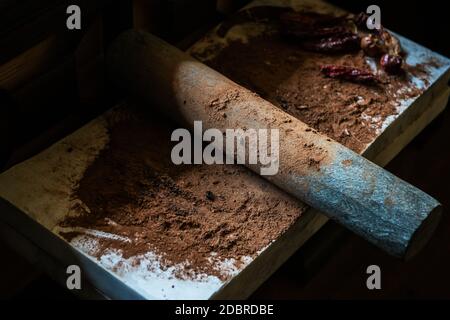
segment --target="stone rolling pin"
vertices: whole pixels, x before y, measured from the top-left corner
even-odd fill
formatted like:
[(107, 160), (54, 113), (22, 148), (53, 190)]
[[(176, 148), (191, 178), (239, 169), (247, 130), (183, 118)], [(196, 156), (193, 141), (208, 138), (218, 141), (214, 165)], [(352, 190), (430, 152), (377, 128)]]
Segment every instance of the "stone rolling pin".
[[(279, 170), (277, 174), (264, 177), (285, 191), (308, 204), (394, 256), (409, 258), (419, 251), (431, 236), (438, 223), (441, 213), (441, 205), (435, 199), (340, 144), (319, 133), (301, 121), (289, 115), (265, 100), (153, 35), (138, 31), (127, 31), (119, 36), (110, 47), (107, 54), (108, 73), (117, 86), (125, 90), (140, 103), (156, 109), (191, 129), (195, 121), (202, 121), (204, 129), (217, 128), (223, 132), (227, 128), (279, 129)], [(246, 165), (252, 170), (259, 174), (260, 165)]]

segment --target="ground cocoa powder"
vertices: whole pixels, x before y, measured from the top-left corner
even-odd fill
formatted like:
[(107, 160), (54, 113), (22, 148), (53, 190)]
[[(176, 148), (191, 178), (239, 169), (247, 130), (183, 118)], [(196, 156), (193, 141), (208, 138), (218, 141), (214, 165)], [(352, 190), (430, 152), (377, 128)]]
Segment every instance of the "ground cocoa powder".
[[(242, 257), (254, 255), (278, 237), (294, 223), (307, 208), (300, 203), (246, 168), (236, 165), (173, 165), (170, 159), (170, 137), (173, 127), (160, 119), (149, 120), (121, 110), (120, 121), (117, 116), (109, 117), (110, 143), (89, 167), (73, 193), (74, 200), (81, 200), (84, 205), (74, 205), (73, 209), (79, 215), (62, 220), (61, 226), (75, 228), (79, 227), (107, 232), (124, 237), (129, 240), (98, 238), (100, 246), (95, 254), (99, 257), (110, 249), (120, 250), (124, 258), (142, 255), (151, 250), (161, 256), (161, 265), (167, 267), (182, 263), (187, 264), (177, 272), (179, 277), (194, 277), (202, 273), (217, 276), (225, 280), (229, 276), (218, 268), (214, 261), (233, 258), (239, 263)], [(72, 231), (60, 234), (69, 241), (81, 233)], [(211, 257), (213, 251), (217, 256)]]
[[(411, 83), (409, 72), (400, 75), (392, 76), (382, 73), (378, 74), (383, 82), (375, 87), (328, 78), (320, 73), (321, 66), (333, 64), (353, 66), (362, 69), (371, 70), (362, 51), (349, 54), (326, 54), (303, 51), (296, 42), (288, 41), (277, 33), (271, 33), (249, 39), (248, 42), (234, 41), (224, 48), (212, 60), (206, 60), (204, 55), (193, 53), (196, 57), (236, 82), (254, 91), (277, 106), (321, 132), (357, 152), (361, 152), (375, 138), (382, 123), (388, 116), (396, 114), (396, 109), (400, 100), (417, 96), (422, 92)], [(416, 68), (408, 67), (408, 72)]]
[[(99, 238), (98, 258), (108, 250), (115, 249), (121, 251), (124, 258), (140, 256), (150, 250), (160, 255), (162, 267), (185, 263), (178, 273), (178, 277), (196, 277), (200, 273), (217, 276), (224, 280), (230, 276), (219, 269), (214, 262), (233, 257), (238, 262), (245, 256), (252, 256), (278, 237), (298, 219), (307, 207), (243, 167), (216, 165), (174, 166), (170, 160), (170, 133), (173, 128), (172, 124), (156, 119), (146, 119), (121, 111), (120, 121), (113, 117), (109, 119), (110, 143), (87, 169), (73, 194), (73, 199), (82, 201), (83, 205), (74, 205), (74, 210), (79, 215), (62, 221), (61, 226), (94, 229), (122, 236), (129, 240)], [(407, 66), (407, 73), (400, 76), (381, 75), (383, 83), (377, 86), (367, 86), (324, 77), (320, 72), (320, 66), (328, 64), (349, 65), (364, 69), (370, 68), (362, 52), (330, 55), (303, 51), (295, 44), (274, 33), (250, 39), (248, 43), (233, 42), (213, 59), (205, 62), (238, 83), (250, 89), (320, 132), (338, 141), (357, 152), (361, 152), (375, 137), (383, 121), (389, 116), (395, 114), (400, 99), (418, 96), (421, 92), (410, 83), (409, 74), (422, 75), (426, 79), (426, 72)], [(227, 114), (220, 109), (222, 101), (213, 101), (211, 105), (222, 118)], [(72, 231), (61, 234), (69, 241), (80, 234)], [(311, 159), (310, 166), (317, 165), (316, 160)]]

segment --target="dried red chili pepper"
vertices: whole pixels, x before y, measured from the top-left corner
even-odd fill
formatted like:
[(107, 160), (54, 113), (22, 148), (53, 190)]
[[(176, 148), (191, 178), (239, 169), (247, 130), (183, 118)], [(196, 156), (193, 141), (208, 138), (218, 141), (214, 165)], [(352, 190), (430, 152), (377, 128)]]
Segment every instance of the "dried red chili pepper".
[(345, 27), (341, 26), (329, 27), (318, 28), (300, 27), (296, 25), (283, 25), (283, 33), (286, 35), (295, 37), (297, 39), (302, 40), (328, 37), (337, 36), (344, 34), (348, 34), (349, 30)]
[(354, 16), (354, 21), (358, 28), (363, 29), (367, 29), (367, 21), (369, 16), (365, 13), (364, 12), (360, 12), (360, 13)]
[(368, 15), (364, 13), (360, 13), (353, 18), (354, 22), (359, 29), (362, 38), (361, 47), (367, 54), (372, 56), (387, 53), (395, 55), (400, 55), (402, 51), (400, 43), (396, 37), (389, 32), (385, 30), (381, 25), (379, 29), (367, 29), (367, 23)]
[(371, 85), (379, 84), (380, 82), (377, 76), (370, 72), (365, 70), (359, 69), (354, 67), (338, 65), (326, 65), (321, 67), (321, 71), (324, 75), (328, 77), (340, 79), (353, 82), (366, 84)]
[(280, 15), (281, 29), (282, 33), (286, 35), (293, 36), (297, 39), (303, 40), (304, 39), (321, 38), (350, 33), (354, 33), (355, 29), (348, 24), (348, 20), (346, 16), (340, 16), (338, 17), (330, 15), (310, 12), (286, 12)]
[(336, 16), (311, 12), (303, 12), (286, 12), (280, 15), (280, 19), (282, 28), (282, 32), (286, 35), (293, 36), (297, 39), (302, 40), (301, 45), (307, 50), (321, 52), (347, 52), (359, 49), (360, 44), (358, 35), (354, 33), (355, 29), (355, 25), (349, 22), (349, 16)]
[(229, 30), (234, 26), (238, 24), (249, 22), (275, 21), (279, 21), (281, 14), (289, 12), (293, 12), (293, 9), (288, 7), (270, 6), (256, 6), (246, 9), (242, 10), (233, 15), (228, 19), (223, 22), (219, 27), (216, 32), (221, 37), (225, 37)]
[(381, 30), (376, 28), (370, 29), (367, 27), (367, 22), (369, 17), (365, 12), (361, 12), (358, 14), (353, 16), (353, 21), (358, 28), (358, 29), (362, 31), (371, 33), (376, 34)]
[(385, 52), (386, 52), (383, 41), (377, 36), (373, 34), (369, 34), (361, 38), (361, 45), (360, 43), (361, 48), (368, 56), (375, 57), (379, 56)]
[(382, 27), (381, 28), (379, 34), (380, 39), (383, 41), (385, 48), (386, 48), (385, 53), (388, 53), (392, 55), (401, 55), (402, 53), (402, 49), (399, 40), (393, 35)]
[(336, 16), (328, 14), (306, 11), (292, 11), (288, 12), (283, 12), (280, 16), (280, 22), (287, 24), (293, 24), (301, 26), (320, 27), (335, 26), (343, 24), (344, 22), (348, 20), (348, 16)]
[(365, 13), (361, 13), (354, 17), (355, 24), (365, 32), (358, 32), (363, 35), (360, 44), (363, 51), (369, 56), (376, 57), (380, 57), (380, 65), (385, 71), (391, 74), (397, 74), (401, 72), (403, 61), (402, 55), (403, 53), (400, 42), (393, 34), (386, 30), (381, 25), (379, 29), (368, 30), (367, 25), (366, 26), (368, 17)]
[(343, 34), (335, 35), (331, 37), (314, 40), (310, 40), (306, 41), (301, 44), (304, 49), (312, 51), (321, 52), (337, 53), (338, 52), (349, 52), (361, 49), (360, 48), (360, 40), (358, 35), (349, 33)]
[(401, 56), (397, 55), (384, 54), (381, 58), (380, 60), (380, 64), (383, 69), (388, 73), (392, 74), (396, 74), (400, 73), (402, 69), (403, 59)]
[[(295, 11), (290, 7), (258, 6), (241, 11), (230, 19), (221, 24), (217, 31), (219, 36), (224, 37), (230, 28), (236, 24), (252, 21), (257, 22), (266, 21), (280, 23), (282, 33), (299, 39), (303, 48), (307, 50), (327, 53), (349, 52), (361, 49), (368, 55), (374, 57), (381, 56), (380, 65), (387, 73), (400, 73), (403, 63), (401, 46), (397, 38), (383, 28), (371, 30), (367, 28), (368, 15), (363, 12), (357, 15), (336, 16), (306, 11)], [(332, 76), (358, 82), (379, 82), (374, 75), (359, 69), (345, 70), (335, 65), (335, 69), (325, 68), (323, 72)]]

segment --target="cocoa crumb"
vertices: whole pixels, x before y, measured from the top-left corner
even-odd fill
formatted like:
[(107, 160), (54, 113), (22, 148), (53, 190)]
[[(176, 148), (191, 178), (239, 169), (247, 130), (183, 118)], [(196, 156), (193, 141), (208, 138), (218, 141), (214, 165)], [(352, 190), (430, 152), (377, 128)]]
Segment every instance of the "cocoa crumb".
[(347, 160), (343, 160), (342, 163), (344, 166), (348, 166), (352, 165), (352, 160), (350, 159), (345, 159)]

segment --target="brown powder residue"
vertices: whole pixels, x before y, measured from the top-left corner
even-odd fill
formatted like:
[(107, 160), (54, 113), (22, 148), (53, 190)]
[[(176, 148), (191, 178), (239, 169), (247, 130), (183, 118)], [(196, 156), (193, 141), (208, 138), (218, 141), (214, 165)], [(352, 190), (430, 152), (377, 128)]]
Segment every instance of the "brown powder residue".
[(343, 160), (342, 163), (344, 166), (351, 166), (353, 161), (350, 159), (345, 159), (347, 160)]
[(335, 55), (307, 52), (294, 43), (289, 41), (276, 34), (254, 37), (244, 44), (239, 41), (232, 42), (229, 46), (221, 50), (216, 57), (206, 63), (232, 80), (257, 93), (274, 104), (312, 127), (355, 151), (360, 152), (375, 138), (382, 123), (388, 116), (396, 114), (396, 108), (399, 104), (399, 100), (417, 96), (422, 92), (410, 83), (408, 73), (398, 76), (391, 76), (380, 74), (383, 84), (371, 86), (327, 78), (321, 74), (320, 69), (322, 65), (333, 64), (354, 66), (358, 68), (369, 70), (369, 66), (362, 51), (354, 54), (339, 54)]
[(239, 90), (225, 90), (222, 95), (214, 99), (209, 103), (210, 113), (210, 117), (214, 118), (215, 121), (220, 123), (222, 119), (223, 120), (227, 118), (226, 110), (229, 105), (236, 102), (241, 98)]
[(233, 91), (228, 91), (219, 97), (211, 101), (209, 106), (217, 111), (220, 111), (226, 109), (226, 108), (229, 103), (234, 101), (238, 99), (240, 95), (239, 91), (235, 90), (231, 90)]
[[(151, 250), (161, 256), (162, 267), (166, 267), (181, 263), (188, 263), (177, 272), (179, 277), (194, 277), (201, 273), (217, 276), (225, 280), (229, 276), (217, 268), (213, 260), (222, 261), (227, 258), (233, 258), (239, 261), (243, 256), (255, 256), (257, 252), (277, 238), (297, 220), (306, 207), (277, 188), (243, 167), (235, 165), (188, 165), (176, 166), (171, 163), (170, 156), (171, 147), (170, 140), (171, 126), (159, 120), (139, 120), (133, 118), (125, 120), (114, 120), (109, 129), (110, 143), (87, 169), (73, 194), (74, 203), (81, 201), (83, 205), (74, 205), (74, 210), (80, 214), (61, 222), (62, 227), (94, 229), (123, 237), (130, 240), (98, 238), (100, 246), (95, 255), (100, 256), (110, 249), (119, 249), (125, 258), (141, 255)], [(76, 236), (76, 231), (60, 234), (69, 241)], [(217, 254), (213, 259), (212, 252)]]
[(427, 86), (431, 85), (430, 84), (429, 77), (430, 69), (434, 68), (435, 69), (441, 67), (442, 65), (441, 61), (440, 61), (434, 57), (430, 57), (425, 61), (421, 63), (417, 64), (413, 66), (409, 65), (406, 65), (405, 68), (406, 72), (410, 74), (423, 81), (423, 83)]
[(307, 155), (306, 159), (307, 163), (307, 165), (317, 171), (320, 171), (320, 168), (327, 155), (327, 151), (324, 149), (315, 145), (314, 143), (307, 143), (303, 145), (303, 149), (302, 151)]
[[(319, 133), (280, 109), (276, 108), (270, 103), (260, 97), (257, 93), (224, 81), (220, 89), (211, 100), (205, 104), (206, 117), (208, 117), (208, 126), (217, 128), (221, 128), (224, 140), (227, 140), (227, 129), (234, 129), (243, 130), (239, 133), (232, 133), (232, 137), (235, 141), (235, 145), (242, 138), (248, 141), (245, 130), (268, 129), (275, 129), (279, 130), (280, 141), (289, 141), (289, 143), (281, 143), (279, 153), (282, 160), (279, 173), (287, 171), (290, 173), (303, 174), (311, 173), (311, 170), (319, 172), (321, 167), (331, 160), (326, 148), (320, 146), (320, 141), (329, 140), (324, 136), (319, 137)], [(246, 165), (255, 171), (260, 172), (261, 165)], [(248, 157), (250, 152), (246, 152), (246, 159), (245, 163), (249, 164)], [(237, 148), (234, 148), (234, 157), (237, 158)], [(244, 134), (238, 138), (239, 134)]]

